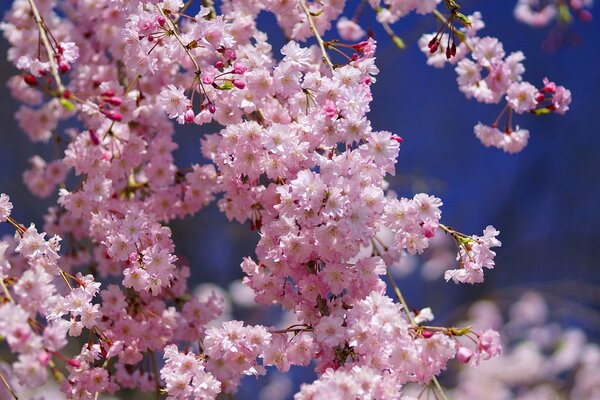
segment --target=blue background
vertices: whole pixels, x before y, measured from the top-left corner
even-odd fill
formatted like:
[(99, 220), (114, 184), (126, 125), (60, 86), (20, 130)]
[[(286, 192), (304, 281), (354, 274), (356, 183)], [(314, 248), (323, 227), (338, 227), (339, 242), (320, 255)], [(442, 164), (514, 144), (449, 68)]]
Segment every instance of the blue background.
[[(458, 306), (484, 296), (508, 297), (510, 287), (537, 287), (589, 307), (586, 316), (560, 305), (552, 311), (566, 323), (583, 327), (595, 341), (600, 335), (600, 267), (600, 167), (599, 102), (600, 86), (600, 28), (597, 22), (586, 24), (577, 21), (564, 35), (565, 43), (553, 52), (542, 51), (542, 43), (551, 28), (537, 30), (516, 21), (511, 14), (515, 1), (462, 1), (463, 10), (467, 15), (476, 9), (482, 12), (487, 27), (479, 34), (499, 37), (507, 53), (521, 49), (526, 55), (524, 78), (538, 86), (545, 75), (571, 90), (573, 97), (570, 111), (564, 116), (518, 116), (517, 123), (531, 132), (530, 144), (520, 153), (511, 156), (497, 149), (483, 147), (472, 132), (476, 122), (491, 123), (500, 112), (502, 105), (483, 105), (467, 99), (457, 89), (453, 68), (437, 69), (425, 65), (425, 57), (415, 43), (421, 34), (434, 31), (438, 25), (432, 16), (411, 16), (400, 21), (394, 29), (407, 42), (407, 49), (399, 51), (376, 23), (369, 22), (379, 43), (377, 64), (381, 71), (373, 90), (370, 118), (375, 129), (395, 132), (404, 138), (392, 187), (402, 196), (412, 196), (413, 192), (425, 191), (438, 196), (444, 201), (442, 222), (464, 232), (478, 234), (490, 223), (500, 230), (503, 245), (497, 252), (496, 269), (487, 273), (485, 283), (477, 286), (447, 284), (442, 281), (426, 282), (414, 274), (399, 282), (410, 302), (417, 307), (431, 306), (443, 320)], [(194, 283), (213, 282), (226, 287), (230, 281), (241, 277), (239, 263), (244, 255), (253, 255), (257, 235), (248, 233), (248, 227), (227, 222), (213, 205), (193, 219), (171, 223), (178, 251), (191, 262)], [(4, 88), (0, 110), (0, 191), (10, 195), (15, 207), (13, 216), (22, 223), (34, 222), (39, 226), (50, 201), (42, 201), (28, 194), (20, 176), (28, 166), (27, 159), (38, 152), (50, 156), (51, 149), (31, 144), (12, 118), (17, 106)], [(199, 139), (206, 130), (187, 127), (178, 131), (175, 138), (180, 145), (177, 155), (181, 168), (199, 160)], [(262, 15), (258, 26), (273, 38), (275, 51), (284, 43), (272, 16)], [(260, 321), (274, 322), (275, 314), (248, 315), (238, 310), (235, 317), (254, 323)], [(3, 85), (14, 70), (2, 56), (0, 79)], [(255, 398), (255, 386), (249, 383), (236, 398)], [(8, 224), (0, 224), (0, 234), (12, 233)], [(0, 53), (6, 54), (6, 42), (0, 41)], [(366, 12), (362, 20), (373, 21), (371, 12)], [(297, 373), (297, 380), (308, 379), (303, 373)]]

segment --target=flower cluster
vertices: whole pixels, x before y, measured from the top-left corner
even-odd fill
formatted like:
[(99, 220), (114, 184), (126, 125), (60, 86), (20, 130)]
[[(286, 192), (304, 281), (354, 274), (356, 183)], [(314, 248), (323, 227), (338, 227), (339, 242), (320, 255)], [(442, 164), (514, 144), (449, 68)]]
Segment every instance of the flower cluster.
[[(523, 63), (525, 56), (521, 51), (513, 52), (507, 55), (501, 42), (495, 37), (479, 37), (477, 32), (486, 26), (478, 12), (468, 17), (471, 25), (457, 30), (451, 26), (451, 33), (444, 33), (441, 39), (438, 39), (440, 51), (431, 48), (430, 44), (439, 34), (424, 34), (419, 42), (422, 51), (428, 56), (427, 64), (440, 68), (447, 63), (455, 64), (458, 86), (467, 98), (473, 98), (482, 103), (496, 104), (505, 99), (507, 103), (494, 123), (490, 126), (479, 123), (474, 128), (476, 136), (484, 145), (500, 148), (509, 153), (520, 152), (526, 145), (529, 138), (529, 131), (518, 126), (513, 127), (512, 117), (513, 113), (521, 114), (528, 113), (539, 115), (555, 112), (563, 114), (568, 110), (571, 99), (570, 91), (544, 78), (544, 86), (539, 90), (532, 84), (522, 80), (525, 69)], [(449, 58), (446, 46), (451, 43), (450, 36), (458, 35), (463, 39)], [(503, 129), (498, 129), (499, 121), (506, 113), (507, 119)]]
[[(125, 389), (165, 392), (173, 399), (206, 398), (235, 393), (244, 374), (263, 375), (269, 365), (285, 373), (293, 365), (308, 366), (314, 359), (319, 380), (302, 388), (297, 398), (329, 396), (399, 399), (403, 384), (438, 385), (437, 378), (452, 357), (474, 364), (499, 354), (500, 346), (495, 332), (420, 325), (433, 317), (411, 313), (388, 270), (405, 253), (422, 254), (440, 229), (452, 235), (459, 245), (460, 269), (446, 273), (446, 279), (471, 283), (483, 281), (482, 269), (493, 267), (498, 232), (489, 226), (482, 237), (463, 235), (440, 224), (442, 200), (424, 193), (399, 198), (388, 188), (387, 175), (394, 175), (402, 138), (390, 132), (373, 128), (367, 116), (378, 71), (375, 60), (376, 41), (371, 37), (359, 42), (365, 32), (354, 22), (340, 19), (338, 27), (352, 43), (323, 42), (322, 36), (343, 12), (345, 1), (224, 1), (219, 12), (209, 3), (190, 16), (182, 0), (148, 1), (57, 1), (15, 0), (0, 27), (11, 46), (8, 58), (20, 71), (8, 84), (13, 96), (23, 103), (15, 117), (30, 140), (56, 144), (55, 160), (34, 156), (24, 177), (31, 193), (43, 198), (58, 192), (57, 204), (49, 209), (42, 232), (22, 226), (10, 216), (13, 205), (5, 194), (0, 195), (0, 222), (9, 222), (18, 234), (0, 242), (0, 338), (16, 356), (8, 371), (27, 387), (43, 385), (51, 374), (67, 398), (88, 399)], [(229, 321), (210, 325), (224, 310), (224, 299), (214, 293), (203, 299), (188, 292), (187, 279), (192, 271), (177, 254), (168, 222), (196, 213), (214, 200), (228, 218), (247, 225), (260, 235), (255, 258), (245, 257), (240, 266), (257, 304), (278, 305), (295, 316), (294, 324), (284, 330)], [(567, 111), (570, 92), (546, 80), (539, 91), (522, 81), (521, 53), (506, 56), (498, 40), (474, 36), (483, 23), (475, 16), (452, 60), (458, 67), (461, 90), (488, 103), (506, 97), (510, 112)], [(201, 153), (210, 163), (177, 166), (173, 119), (176, 123), (218, 126), (218, 132), (201, 137)], [(424, 14), (435, 12), (438, 1), (386, 1), (368, 1), (385, 27), (412, 11)], [(277, 54), (255, 23), (261, 9), (274, 13), (288, 40)], [(343, 64), (333, 64), (328, 54), (336, 49), (347, 57)], [(399, 302), (385, 295), (387, 274)], [(471, 350), (457, 339), (467, 335), (478, 344)], [(78, 353), (68, 357), (67, 343), (77, 343)], [(314, 35), (318, 44), (310, 46), (300, 43)], [(165, 367), (159, 368), (159, 353), (164, 353)], [(69, 250), (60, 252), (61, 237)], [(471, 45), (472, 61), (465, 58)]]

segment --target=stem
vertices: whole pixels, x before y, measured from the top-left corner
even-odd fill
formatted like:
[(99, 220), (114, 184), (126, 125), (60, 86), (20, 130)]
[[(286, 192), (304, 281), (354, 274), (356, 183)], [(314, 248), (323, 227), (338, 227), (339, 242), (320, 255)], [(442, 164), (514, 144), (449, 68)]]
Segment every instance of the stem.
[(23, 235), (26, 231), (26, 229), (22, 226), (15, 220), (10, 216), (8, 216), (5, 218), (6, 222), (7, 222), (14, 227), (21, 237), (23, 236)]
[(62, 83), (54, 55), (54, 52), (51, 46), (46, 33), (46, 28), (44, 23), (35, 4), (34, 0), (27, 0), (30, 6), (35, 20), (38, 27), (41, 40), (46, 50), (51, 71), (57, 86), (61, 98), (65, 90)]
[(382, 25), (387, 34), (388, 34), (399, 49), (405, 49), (405, 44), (403, 40), (396, 34), (387, 22), (383, 22)]
[(388, 268), (386, 271), (386, 275), (398, 299), (403, 306), (403, 308), (412, 326), (417, 326), (416, 322), (415, 322), (413, 317), (409, 310), (408, 306), (401, 292), (389, 270)]
[(200, 74), (201, 70), (199, 66), (194, 58), (191, 54), (187, 46), (184, 44), (182, 39), (178, 32), (177, 28), (171, 18), (165, 14), (163, 10), (156, 4), (156, 8), (163, 17), (164, 17), (170, 28), (170, 33), (174, 35), (176, 39), (180, 44), (188, 56), (195, 68), (196, 75)]
[(214, 2), (213, 0), (202, 0), (202, 6), (203, 6), (210, 9), (209, 19), (211, 20), (216, 18), (216, 12)]
[(72, 291), (73, 289), (69, 281), (68, 280), (66, 275), (64, 271), (63, 272), (61, 268), (60, 273), (60, 274), (64, 280), (68, 288)]
[(433, 376), (432, 381), (434, 384), (440, 395), (443, 400), (448, 400), (448, 399), (443, 390), (439, 382), (436, 377), (437, 376)]
[[(387, 277), (390, 282), (397, 297), (401, 304), (402, 304), (406, 314), (412, 326), (416, 326), (414, 319), (409, 310), (406, 302), (402, 294), (388, 268), (386, 272)], [(443, 400), (448, 400), (443, 390), (436, 377), (433, 375), (432, 381), (434, 385), (440, 394)]]
[(435, 8), (433, 11), (434, 16), (438, 19), (445, 24), (448, 24), (449, 29), (459, 38), (462, 43), (465, 43), (466, 46), (469, 51), (473, 53), (474, 49), (471, 44), (467, 42), (466, 37), (464, 33), (456, 29), (453, 25), (448, 23), (448, 21), (444, 15), (439, 11)]
[(323, 61), (327, 64), (333, 74), (334, 67), (326, 51), (323, 40), (319, 34), (314, 24), (314, 22), (304, 0), (299, 0), (299, 4), (307, 17), (308, 22), (311, 30), (314, 34), (323, 56)]
[(18, 396), (16, 394), (12, 388), (9, 383), (6, 379), (1, 371), (0, 372), (0, 378), (12, 396), (14, 400), (19, 400)]
[(6, 298), (12, 303), (16, 303), (15, 302), (10, 293), (2, 277), (0, 277), (0, 285), (4, 293)]
[(153, 370), (153, 372), (155, 376), (155, 389), (156, 387), (155, 395), (155, 399), (159, 400), (160, 394), (160, 386), (159, 373), (155, 353), (151, 350), (149, 350), (150, 358)]

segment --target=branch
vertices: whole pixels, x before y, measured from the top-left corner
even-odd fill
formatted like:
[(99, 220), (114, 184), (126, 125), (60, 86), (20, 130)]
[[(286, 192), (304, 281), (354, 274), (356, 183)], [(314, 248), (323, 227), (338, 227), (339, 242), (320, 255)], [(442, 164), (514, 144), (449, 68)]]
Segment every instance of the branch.
[(18, 396), (17, 396), (12, 388), (9, 383), (4, 376), (0, 370), (0, 378), (12, 396), (14, 400), (19, 400)]
[[(417, 325), (413, 317), (401, 292), (388, 268), (386, 272), (387, 277), (398, 299), (403, 306), (403, 308), (412, 326), (417, 326)], [(448, 400), (443, 390), (436, 377), (437, 376), (433, 376), (432, 381), (434, 385), (438, 391), (440, 395), (443, 400)]]
[(170, 33), (174, 35), (176, 39), (179, 43), (190, 59), (194, 66), (196, 75), (200, 74), (201, 70), (199, 66), (194, 58), (191, 54), (188, 47), (184, 44), (182, 39), (178, 32), (178, 30), (173, 21), (170, 17), (166, 15), (162, 9), (156, 4), (156, 8), (159, 12), (165, 19), (169, 26)]
[(53, 50), (51, 45), (46, 34), (46, 27), (43, 21), (35, 4), (34, 0), (27, 0), (31, 8), (33, 15), (35, 21), (38, 26), (40, 37), (43, 43), (47, 53), (50, 66), (51, 72), (57, 85), (60, 96), (58, 97), (62, 97), (65, 89), (61, 80)]
[(323, 57), (323, 61), (327, 64), (333, 74), (334, 67), (326, 51), (323, 40), (319, 34), (314, 24), (314, 22), (304, 0), (299, 0), (299, 4), (303, 10), (307, 18), (310, 28), (314, 35), (321, 50)]

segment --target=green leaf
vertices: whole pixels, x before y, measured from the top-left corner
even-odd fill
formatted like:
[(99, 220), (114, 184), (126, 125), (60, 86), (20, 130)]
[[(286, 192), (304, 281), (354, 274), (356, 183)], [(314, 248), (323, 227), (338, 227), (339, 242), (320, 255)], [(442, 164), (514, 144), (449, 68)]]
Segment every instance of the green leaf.
[(396, 46), (400, 49), (405, 49), (406, 46), (405, 45), (404, 41), (399, 37), (395, 35), (392, 38), (392, 39)]
[(226, 81), (221, 85), (217, 87), (220, 90), (230, 90), (234, 88), (234, 86), (232, 82), (230, 81)]
[(471, 27), (471, 22), (468, 17), (463, 14), (459, 12), (456, 12), (456, 17), (463, 26), (467, 27)]
[(546, 115), (551, 113), (551, 110), (547, 109), (549, 108), (543, 107), (545, 108), (536, 109), (531, 111), (532, 114), (537, 115)]
[(61, 106), (67, 110), (70, 111), (75, 111), (76, 109), (75, 105), (70, 101), (64, 98), (61, 98), (60, 101)]

